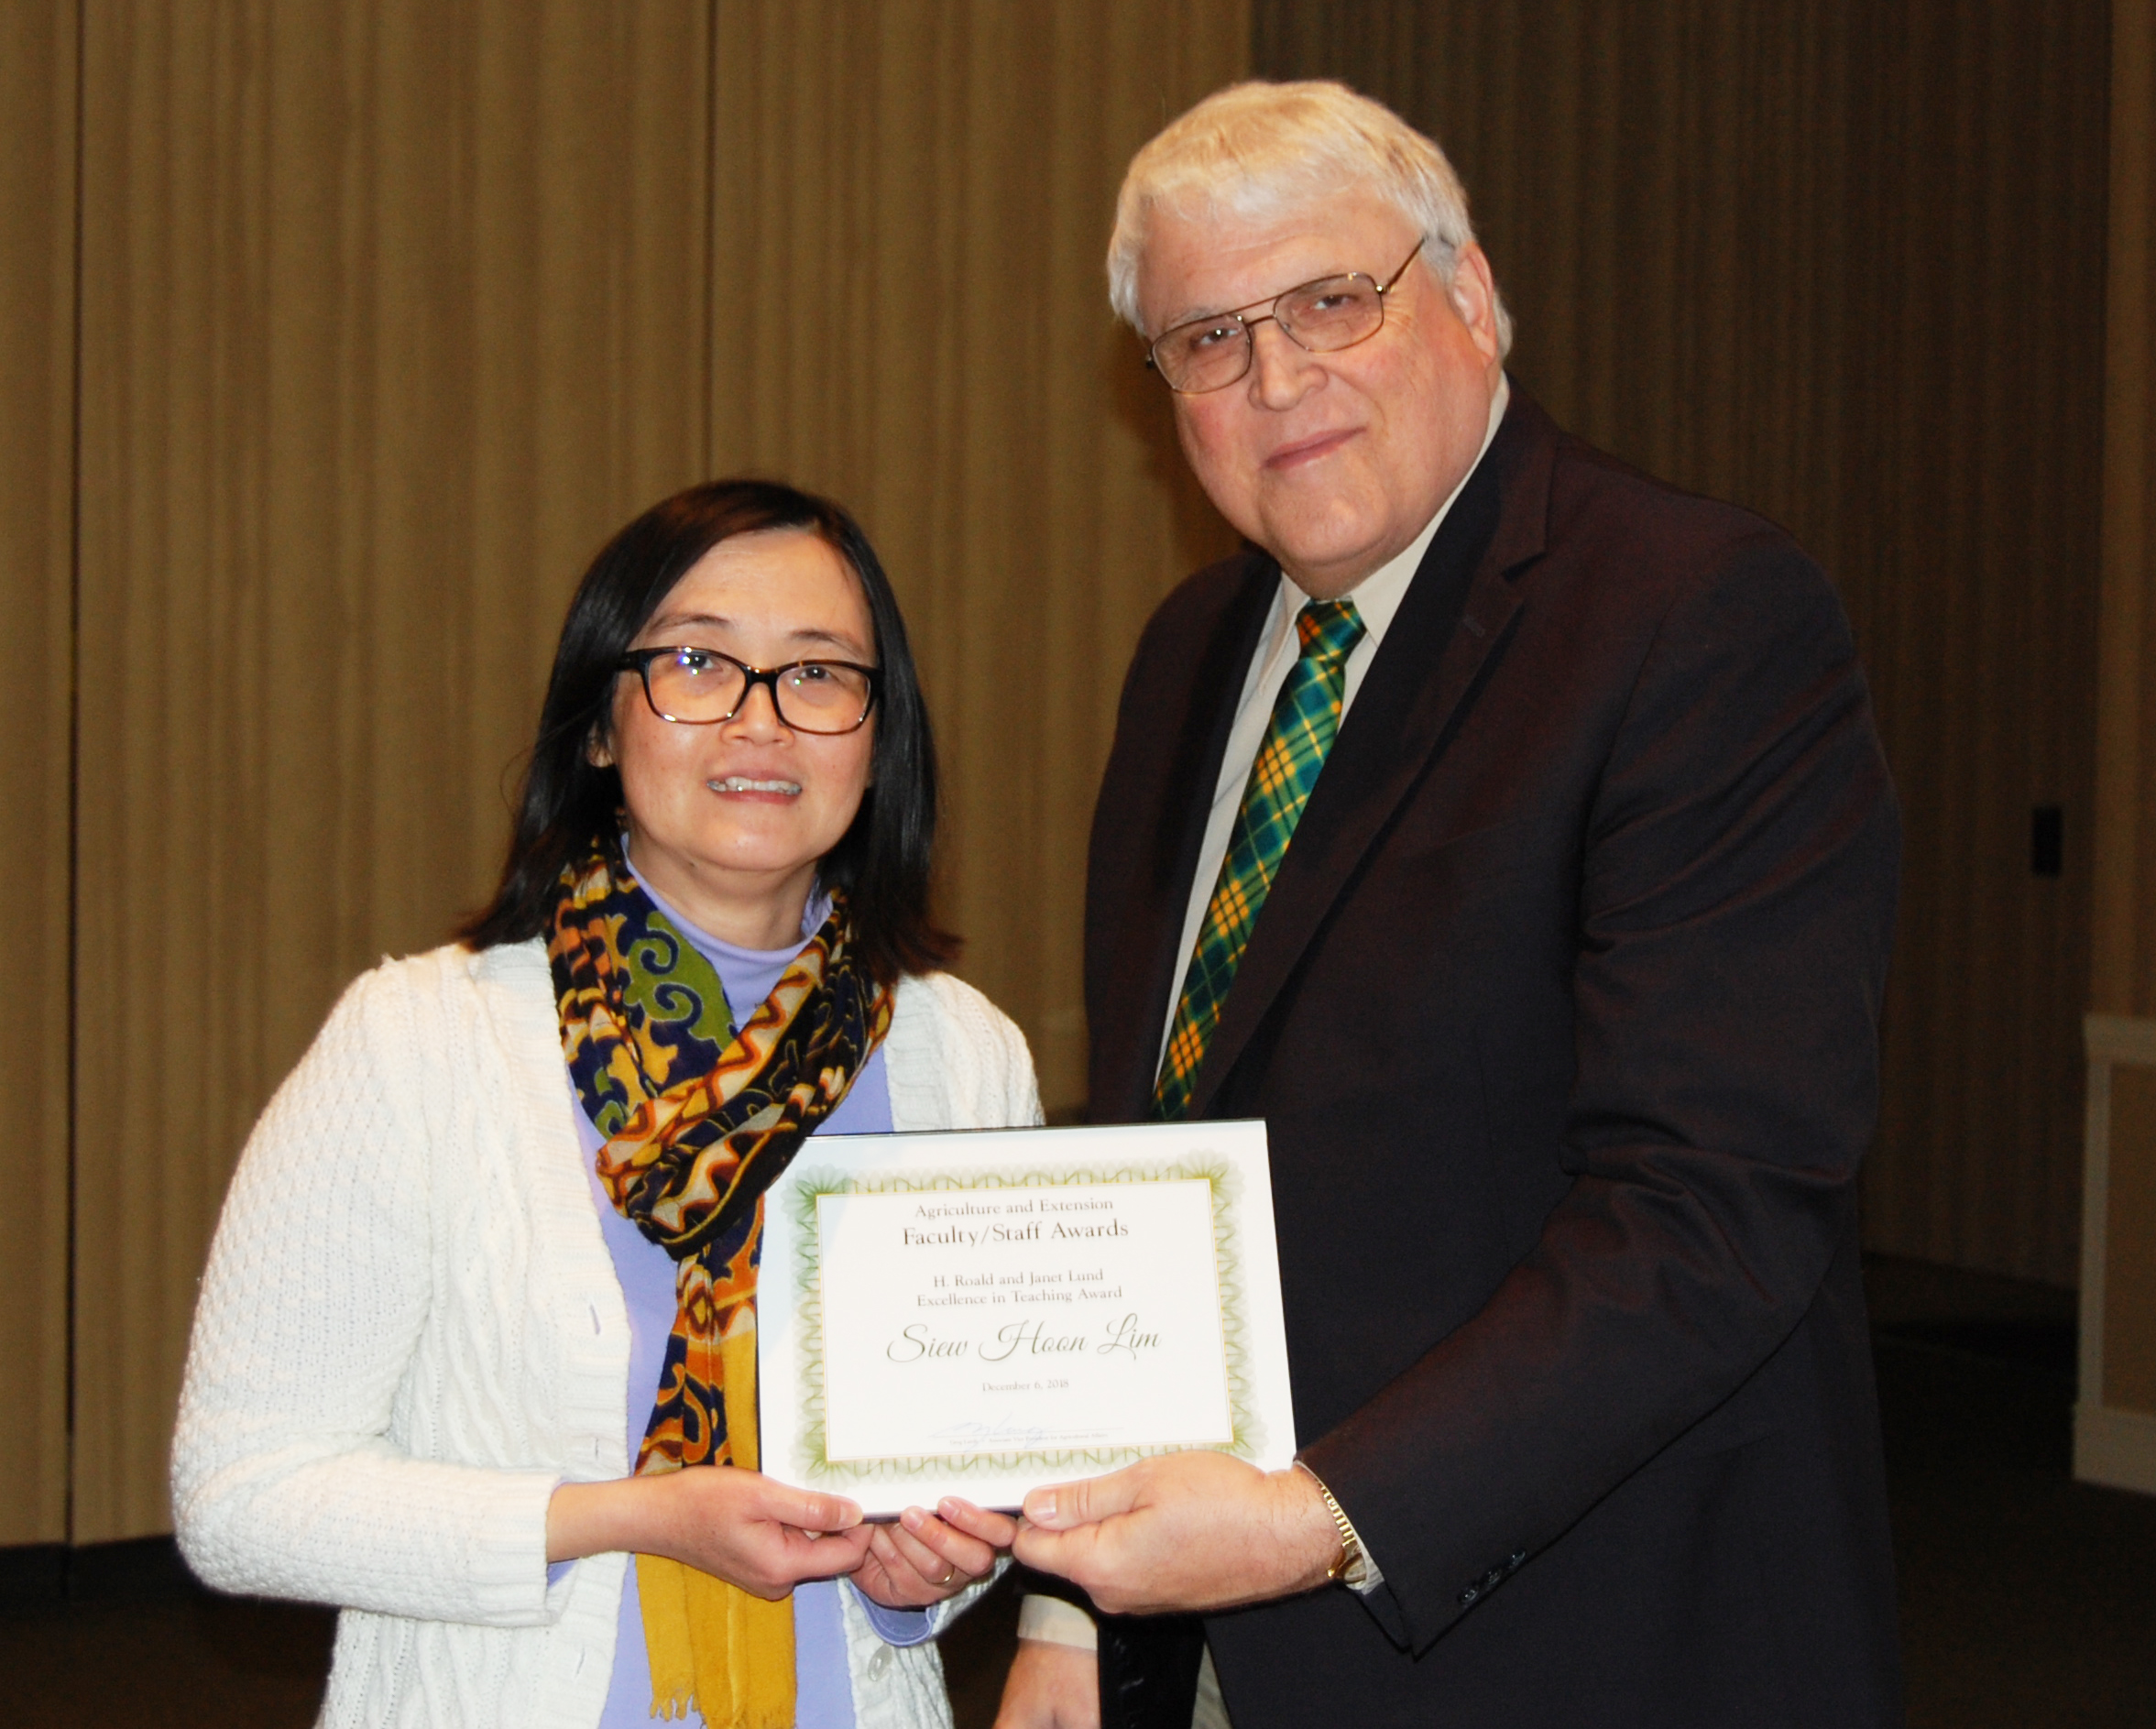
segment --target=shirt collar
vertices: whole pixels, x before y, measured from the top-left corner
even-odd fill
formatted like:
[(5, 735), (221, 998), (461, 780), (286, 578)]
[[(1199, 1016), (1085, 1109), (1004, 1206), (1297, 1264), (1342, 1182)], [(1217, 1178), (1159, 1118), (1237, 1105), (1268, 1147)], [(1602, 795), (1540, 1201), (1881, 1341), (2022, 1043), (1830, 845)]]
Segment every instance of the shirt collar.
[(823, 885), (819, 876), (813, 880), (801, 919), (802, 941), (775, 950), (753, 950), (730, 943), (692, 922), (665, 899), (637, 870), (629, 850), (629, 837), (626, 828), (618, 833), (622, 859), (646, 895), (665, 917), (698, 950), (714, 962), (720, 957), (757, 964), (767, 963), (782, 956), (790, 960), (816, 935), (829, 916), (833, 903), (831, 892)]

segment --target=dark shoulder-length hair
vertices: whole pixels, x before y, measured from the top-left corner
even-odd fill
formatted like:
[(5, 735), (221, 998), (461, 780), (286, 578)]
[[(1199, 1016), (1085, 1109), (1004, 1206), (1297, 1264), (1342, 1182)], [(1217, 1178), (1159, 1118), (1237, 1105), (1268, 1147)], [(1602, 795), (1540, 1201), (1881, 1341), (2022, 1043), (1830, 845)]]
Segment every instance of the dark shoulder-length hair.
[(849, 828), (818, 867), (823, 885), (847, 893), (861, 953), (881, 983), (946, 964), (957, 954), (958, 939), (933, 924), (927, 904), (938, 793), (933, 739), (902, 616), (885, 572), (860, 526), (837, 503), (779, 483), (723, 478), (692, 487), (657, 503), (618, 532), (594, 559), (569, 606), (521, 789), (513, 836), (497, 892), (455, 935), (474, 949), (529, 939), (548, 929), (564, 868), (617, 831), (624, 795), (617, 770), (592, 762), (588, 747), (607, 729), (621, 659), (678, 581), (715, 545), (739, 535), (781, 529), (812, 531), (836, 551), (859, 579), (871, 616), (881, 688), (874, 713), (870, 785)]

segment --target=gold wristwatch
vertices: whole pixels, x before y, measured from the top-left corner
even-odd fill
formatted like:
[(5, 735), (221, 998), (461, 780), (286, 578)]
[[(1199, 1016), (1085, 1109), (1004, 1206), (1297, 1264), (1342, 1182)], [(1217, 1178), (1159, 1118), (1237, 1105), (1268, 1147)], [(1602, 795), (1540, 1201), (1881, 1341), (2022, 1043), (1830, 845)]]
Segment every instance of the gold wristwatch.
[(1303, 1461), (1297, 1459), (1293, 1462), (1311, 1482), (1318, 1490), (1337, 1528), (1341, 1543), (1341, 1553), (1327, 1572), (1327, 1582), (1340, 1582), (1353, 1588), (1365, 1581), (1368, 1572), (1366, 1558), (1356, 1530), (1330, 1490)]

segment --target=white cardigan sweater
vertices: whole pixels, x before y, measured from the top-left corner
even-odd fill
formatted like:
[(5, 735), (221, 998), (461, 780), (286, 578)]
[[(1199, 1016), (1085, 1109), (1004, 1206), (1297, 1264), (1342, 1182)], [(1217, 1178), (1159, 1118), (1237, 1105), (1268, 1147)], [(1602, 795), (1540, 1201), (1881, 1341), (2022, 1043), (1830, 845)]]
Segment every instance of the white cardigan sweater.
[[(538, 941), (474, 953), (454, 947), (383, 966), (355, 982), (254, 1129), (227, 1196), (201, 1290), (175, 1437), (171, 1486), (180, 1547), (198, 1574), (221, 1589), (344, 1604), (323, 1724), (594, 1727), (608, 1691), (626, 1556), (590, 1556), (548, 1587), (544, 1534), (548, 1500), (560, 1481), (620, 1478), (631, 1469), (624, 1434), (630, 1329), (584, 1171), (546, 959)], [(978, 991), (946, 974), (903, 980), (885, 1047), (892, 1120), (899, 1130), (1023, 1125), (1041, 1118), (1023, 1035)], [(877, 1637), (850, 1592), (840, 1592), (859, 1729), (926, 1729), (950, 1722), (935, 1644), (892, 1648)]]

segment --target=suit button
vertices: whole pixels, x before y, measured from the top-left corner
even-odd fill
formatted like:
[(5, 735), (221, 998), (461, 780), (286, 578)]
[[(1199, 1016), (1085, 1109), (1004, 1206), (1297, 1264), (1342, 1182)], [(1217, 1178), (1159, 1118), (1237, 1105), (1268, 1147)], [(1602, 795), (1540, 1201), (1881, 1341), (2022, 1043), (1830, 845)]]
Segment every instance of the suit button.
[(1459, 1601), (1462, 1606), (1472, 1606), (1478, 1599), (1481, 1593), (1477, 1587), (1471, 1585), (1461, 1595)]
[(1501, 1568), (1493, 1568), (1484, 1577), (1482, 1582), (1482, 1589), (1486, 1592), (1494, 1589), (1505, 1578), (1505, 1570)]
[(1525, 1561), (1527, 1557), (1525, 1550), (1514, 1552), (1508, 1559), (1506, 1565), (1508, 1570), (1516, 1570)]

